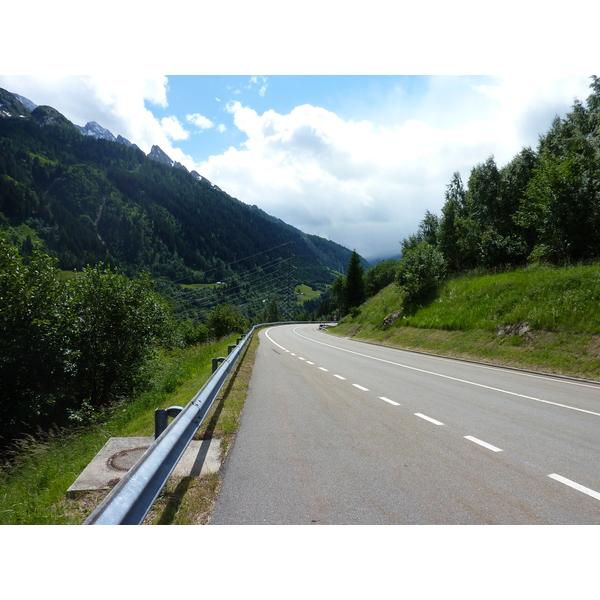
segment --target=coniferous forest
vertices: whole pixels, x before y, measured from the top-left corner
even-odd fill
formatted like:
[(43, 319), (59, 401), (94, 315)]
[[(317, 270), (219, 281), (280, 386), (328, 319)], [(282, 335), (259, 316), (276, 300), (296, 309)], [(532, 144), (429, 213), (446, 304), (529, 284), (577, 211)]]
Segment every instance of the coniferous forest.
[[(322, 289), (331, 282), (334, 272), (347, 263), (351, 251), (333, 242), (303, 233), (259, 209), (236, 200), (203, 178), (196, 178), (184, 168), (172, 167), (151, 159), (136, 147), (82, 135), (68, 120), (52, 108), (41, 106), (29, 113), (0, 118), (0, 228), (12, 230), (25, 253), (30, 250), (33, 239), (39, 239), (49, 255), (58, 259), (61, 270), (76, 270), (102, 262), (119, 268), (122, 273), (134, 275), (146, 270), (154, 278), (191, 284), (214, 283), (286, 258), (290, 252), (293, 256), (294, 277), (298, 282)], [(8, 92), (0, 90), (4, 105), (24, 107)]]

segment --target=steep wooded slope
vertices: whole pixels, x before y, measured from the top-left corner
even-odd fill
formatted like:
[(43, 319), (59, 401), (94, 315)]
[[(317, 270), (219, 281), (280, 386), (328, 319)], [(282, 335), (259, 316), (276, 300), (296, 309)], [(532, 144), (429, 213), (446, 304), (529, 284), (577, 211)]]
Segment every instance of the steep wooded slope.
[(29, 112), (10, 91), (0, 90), (3, 113), (0, 119), (0, 228), (18, 230), (25, 251), (33, 238), (42, 240), (49, 253), (59, 259), (59, 266), (67, 271), (104, 261), (131, 275), (147, 269), (153, 277), (193, 283), (215, 282), (274, 261), (283, 262), (290, 251), (294, 256), (294, 278), (299, 282), (322, 288), (333, 281), (333, 272), (347, 263), (351, 252), (342, 246), (315, 236), (307, 236), (297, 229), (230, 196), (206, 180), (181, 168), (165, 165), (149, 158), (137, 147), (84, 135), (54, 108), (40, 106)]

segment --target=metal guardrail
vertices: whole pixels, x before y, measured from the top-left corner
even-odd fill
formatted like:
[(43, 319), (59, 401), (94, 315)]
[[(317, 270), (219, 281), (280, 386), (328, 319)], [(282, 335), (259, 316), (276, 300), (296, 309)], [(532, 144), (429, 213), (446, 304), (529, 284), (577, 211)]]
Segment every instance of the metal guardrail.
[(244, 336), (196, 395), (155, 440), (146, 452), (111, 491), (91, 515), (84, 521), (83, 525), (138, 525), (142, 523), (204, 419), (233, 367), (257, 329), (266, 326), (311, 322), (291, 321), (256, 325)]

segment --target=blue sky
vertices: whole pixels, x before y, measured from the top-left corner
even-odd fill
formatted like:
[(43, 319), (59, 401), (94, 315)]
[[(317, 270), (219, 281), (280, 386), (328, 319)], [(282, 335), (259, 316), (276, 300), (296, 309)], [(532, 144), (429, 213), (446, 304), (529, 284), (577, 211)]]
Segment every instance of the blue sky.
[(445, 188), (456, 170), (466, 184), (471, 168), (491, 155), (501, 167), (525, 146), (536, 147), (538, 136), (548, 130), (554, 115), (569, 112), (575, 98), (585, 100), (589, 90), (589, 75), (550, 75), (542, 73), (495, 76), (428, 76), (184, 75), (0, 76), (0, 87), (27, 97), (37, 104), (49, 104), (80, 126), (92, 120), (139, 145), (146, 153), (156, 143), (172, 158), (193, 169), (240, 201), (259, 207), (306, 232), (326, 237), (358, 252), (369, 260), (398, 255), (400, 240), (415, 232), (426, 210), (440, 214)]
[[(288, 76), (250, 76), (246, 75), (194, 76), (169, 75), (168, 80), (168, 106), (161, 106), (147, 101), (146, 106), (158, 120), (175, 116), (193, 134), (189, 138), (179, 141), (178, 147), (199, 161), (205, 160), (212, 154), (222, 153), (230, 146), (240, 146), (245, 140), (245, 135), (233, 124), (233, 115), (226, 110), (226, 104), (237, 101), (246, 106), (251, 106), (259, 115), (271, 109), (280, 114), (289, 114), (295, 107), (307, 104), (324, 108), (345, 120), (360, 120), (365, 118), (385, 122), (378, 110), (386, 96), (404, 94), (406, 102), (405, 110), (407, 115), (414, 110), (427, 85), (427, 78), (415, 76)], [(185, 116), (199, 113), (211, 121), (212, 127), (204, 129), (194, 129)], [(219, 125), (226, 130), (218, 130)]]

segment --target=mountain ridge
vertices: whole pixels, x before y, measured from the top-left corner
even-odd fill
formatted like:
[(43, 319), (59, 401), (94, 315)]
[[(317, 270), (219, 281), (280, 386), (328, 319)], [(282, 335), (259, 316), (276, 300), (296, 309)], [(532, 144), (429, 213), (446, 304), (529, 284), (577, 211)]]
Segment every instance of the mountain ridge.
[[(27, 98), (4, 89), (0, 87), (0, 117), (24, 117), (31, 116), (34, 111), (39, 108), (43, 109), (44, 118), (38, 117), (40, 124), (48, 124), (56, 119), (60, 120), (64, 119), (74, 127), (83, 135), (118, 143), (141, 150), (138, 146), (119, 134), (115, 137), (112, 132), (94, 121), (87, 122), (84, 127), (71, 122), (54, 108), (43, 105), (37, 105)], [(174, 161), (157, 145), (153, 145), (150, 152), (146, 154), (148, 158), (167, 165), (188, 171), (187, 167), (178, 161)], [(207, 179), (195, 171), (190, 172), (198, 180), (209, 184), (219, 191), (224, 191), (214, 185)], [(15, 106), (14, 99), (21, 103), (25, 109)], [(3, 100), (6, 108), (3, 110)]]
[(57, 258), (61, 269), (78, 270), (89, 264), (108, 263), (131, 275), (146, 270), (155, 278), (188, 283), (206, 283), (237, 280), (249, 270), (275, 275), (282, 281), (294, 280), (324, 291), (348, 262), (351, 251), (336, 243), (307, 234), (254, 206), (250, 206), (224, 192), (201, 175), (173, 161), (157, 146), (147, 155), (134, 145), (124, 143), (98, 124), (89, 123), (83, 128), (77, 127), (51, 106), (35, 106), (33, 112), (14, 94), (0, 88), (0, 229), (19, 231), (20, 241), (29, 248), (33, 239), (41, 240), (49, 254)]

